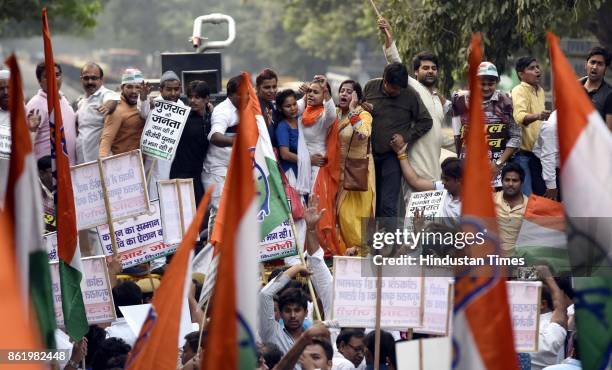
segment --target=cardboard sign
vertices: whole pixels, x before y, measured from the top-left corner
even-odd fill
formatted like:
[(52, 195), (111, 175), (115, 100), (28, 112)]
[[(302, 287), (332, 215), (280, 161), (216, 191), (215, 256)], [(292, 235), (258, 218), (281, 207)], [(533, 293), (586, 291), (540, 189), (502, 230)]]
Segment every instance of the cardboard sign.
[[(82, 258), (83, 276), (81, 283), (81, 289), (86, 312), (87, 320), (90, 325), (112, 322), (116, 319), (115, 309), (112, 297), (108, 272), (104, 255), (91, 257)], [(64, 327), (61, 296), (61, 289), (59, 277), (59, 267), (58, 263), (50, 263), (51, 278), (56, 320), (59, 327)]]
[[(43, 235), (43, 242), (45, 246), (48, 253), (49, 262), (59, 262), (59, 259), (57, 249), (57, 232), (52, 232)], [(79, 241), (77, 237), (77, 248), (80, 248)]]
[(164, 242), (170, 245), (179, 244), (181, 241), (197, 210), (195, 203), (195, 198), (193, 188), (193, 179), (174, 179), (172, 180), (166, 180), (158, 181), (157, 185), (161, 208), (161, 216), (164, 232)]
[(452, 317), (452, 281), (447, 277), (429, 277), (424, 277), (424, 283), (423, 292), (424, 296), (423, 319), (423, 326), (419, 328), (415, 328), (413, 332), (428, 334), (442, 335), (445, 336), (449, 334), (449, 323)]
[[(156, 259), (175, 252), (176, 245), (166, 245), (163, 241), (163, 229), (160, 214), (159, 199), (151, 202), (149, 208), (151, 212), (121, 221), (114, 222), (114, 227), (117, 244), (117, 252), (120, 258), (123, 268), (127, 268)], [(113, 254), (109, 228), (108, 225), (101, 225), (97, 229), (101, 245), (105, 255), (110, 256)]]
[[(333, 267), (333, 275), (334, 279), (332, 313), (332, 320), (337, 320), (341, 327), (362, 327), (375, 328), (376, 296), (376, 277), (361, 272), (362, 258), (358, 257), (348, 257), (334, 256)], [(423, 286), (421, 277), (382, 277), (382, 285), (381, 328), (404, 329), (422, 326)]]
[(432, 370), (451, 369), (452, 359), (451, 339), (448, 337), (432, 338), (408, 341), (396, 342), (397, 366), (397, 370)]
[(143, 154), (163, 160), (171, 162), (174, 158), (185, 124), (190, 112), (191, 108), (187, 106), (182, 106), (176, 103), (163, 100), (154, 100), (154, 106), (147, 118), (141, 138), (140, 147)]
[(415, 192), (411, 193), (410, 199), (406, 211), (404, 226), (409, 232), (413, 230), (412, 218), (413, 218), (416, 210), (422, 210), (424, 218), (430, 221), (437, 217), (441, 217), (444, 201), (447, 195), (447, 190), (431, 190), (433, 191)]
[(280, 224), (269, 233), (259, 244), (259, 262), (264, 262), (296, 255), (298, 253), (295, 236), (293, 234), (291, 224), (289, 220), (287, 220)]
[(0, 159), (10, 159), (11, 149), (11, 125), (0, 124)]
[[(145, 177), (139, 149), (129, 152), (102, 159), (102, 166), (113, 221), (115, 221), (139, 215), (148, 212), (149, 201), (145, 181)], [(75, 206), (77, 215), (77, 229), (82, 230), (91, 228), (108, 223), (100, 172), (97, 160), (72, 167), (71, 172)]]
[(513, 328), (515, 347), (517, 352), (538, 352), (540, 306), (540, 302), (542, 283), (538, 281), (507, 281), (507, 289)]

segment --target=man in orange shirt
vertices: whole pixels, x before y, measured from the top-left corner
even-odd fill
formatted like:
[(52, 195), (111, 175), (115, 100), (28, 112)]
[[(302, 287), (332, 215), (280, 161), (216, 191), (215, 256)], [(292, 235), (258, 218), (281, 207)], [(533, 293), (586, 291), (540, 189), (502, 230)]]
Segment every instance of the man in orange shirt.
[(143, 75), (139, 70), (129, 68), (124, 71), (122, 76), (121, 93), (121, 99), (114, 112), (105, 118), (104, 127), (101, 137), (99, 156), (104, 157), (111, 155), (115, 155), (140, 148), (140, 140), (145, 122), (137, 108), (137, 104), (143, 80)]

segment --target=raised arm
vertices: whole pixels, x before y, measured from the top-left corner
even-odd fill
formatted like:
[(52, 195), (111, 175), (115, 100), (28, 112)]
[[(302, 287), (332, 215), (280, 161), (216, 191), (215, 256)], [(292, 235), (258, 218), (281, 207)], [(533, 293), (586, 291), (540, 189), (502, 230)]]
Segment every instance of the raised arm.
[(316, 231), (317, 225), (323, 212), (328, 212), (324, 209), (318, 212), (319, 204), (319, 198), (315, 195), (311, 195), (309, 199), (308, 206), (305, 210), (304, 217), (307, 227), (306, 245), (307, 251), (307, 255), (309, 266), (312, 272), (311, 281), (322, 304), (325, 318), (328, 319), (331, 317), (332, 305), (332, 300), (333, 278), (330, 271), (327, 267), (324, 261), (324, 252), (320, 246)]
[(274, 296), (296, 276), (300, 273), (309, 273), (305, 265), (298, 264), (291, 267), (271, 281), (263, 288), (261, 290), (259, 294), (259, 334), (262, 340), (265, 342), (274, 337), (274, 332), (281, 330), (279, 323), (275, 320), (274, 313)]
[(396, 134), (392, 136), (390, 144), (398, 156), (403, 176), (408, 184), (417, 191), (422, 191), (435, 190), (435, 186), (432, 181), (419, 177), (408, 160), (407, 150), (407, 146), (404, 141), (402, 135)]

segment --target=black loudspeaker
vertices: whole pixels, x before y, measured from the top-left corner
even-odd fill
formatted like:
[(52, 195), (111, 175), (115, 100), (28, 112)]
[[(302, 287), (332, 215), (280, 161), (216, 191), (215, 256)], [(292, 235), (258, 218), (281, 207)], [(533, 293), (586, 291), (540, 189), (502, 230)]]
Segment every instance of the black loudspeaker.
[(181, 80), (182, 87), (184, 95), (189, 82), (196, 80), (203, 80), (208, 84), (212, 95), (217, 95), (222, 91), (221, 58), (221, 53), (162, 53), (161, 56), (162, 73), (169, 70), (174, 71)]

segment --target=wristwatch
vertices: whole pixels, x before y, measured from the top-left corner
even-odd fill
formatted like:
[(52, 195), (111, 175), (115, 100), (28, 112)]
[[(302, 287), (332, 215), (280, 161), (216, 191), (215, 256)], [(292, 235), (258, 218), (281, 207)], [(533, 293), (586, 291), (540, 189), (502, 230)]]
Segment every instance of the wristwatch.
[(498, 159), (495, 161), (495, 165), (498, 167), (502, 166), (504, 163), (501, 159)]

